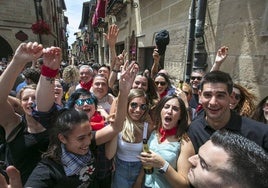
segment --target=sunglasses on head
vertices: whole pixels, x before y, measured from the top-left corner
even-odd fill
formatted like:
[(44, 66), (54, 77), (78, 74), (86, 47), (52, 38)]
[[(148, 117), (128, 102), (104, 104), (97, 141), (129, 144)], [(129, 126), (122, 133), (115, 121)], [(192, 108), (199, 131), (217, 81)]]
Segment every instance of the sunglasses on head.
[(162, 81), (158, 82), (160, 81), (155, 81), (155, 84), (158, 85), (160, 84), (162, 86), (166, 85), (166, 82), (160, 82)]
[(147, 106), (148, 108), (147, 104), (141, 104), (140, 106), (137, 104), (139, 103), (133, 102), (129, 104), (131, 105), (129, 106), (133, 109), (136, 109), (138, 106), (140, 107), (140, 109), (144, 111), (147, 110)]
[(83, 106), (85, 102), (89, 105), (90, 105), (94, 103), (94, 100), (92, 98), (88, 98), (86, 99), (78, 99), (75, 101), (75, 105), (76, 104), (79, 106)]
[(196, 79), (200, 81), (202, 78), (202, 77), (195, 76), (191, 76), (191, 80), (195, 80)]
[(235, 94), (235, 98), (236, 100), (240, 100), (241, 98), (241, 94)]

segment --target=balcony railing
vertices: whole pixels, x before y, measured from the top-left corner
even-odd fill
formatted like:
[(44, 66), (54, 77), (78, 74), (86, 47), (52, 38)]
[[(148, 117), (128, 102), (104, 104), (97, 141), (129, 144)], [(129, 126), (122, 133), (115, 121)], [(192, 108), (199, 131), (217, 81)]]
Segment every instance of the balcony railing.
[(124, 3), (124, 0), (110, 0), (107, 6), (106, 12), (108, 15), (112, 15), (116, 16), (126, 5), (126, 3)]

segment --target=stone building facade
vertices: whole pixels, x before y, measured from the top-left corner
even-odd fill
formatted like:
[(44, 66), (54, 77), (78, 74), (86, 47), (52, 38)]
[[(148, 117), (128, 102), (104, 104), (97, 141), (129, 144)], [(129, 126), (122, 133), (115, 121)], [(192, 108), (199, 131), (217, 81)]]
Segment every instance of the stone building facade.
[[(52, 45), (61, 47), (63, 50), (63, 59), (67, 59), (67, 47), (68, 49), (66, 34), (66, 26), (68, 23), (68, 19), (64, 16), (64, 12), (66, 8), (64, 0), (22, 0), (9, 0), (7, 1), (1, 1), (0, 18), (0, 60), (5, 60), (10, 58), (15, 51), (18, 46), (21, 42), (36, 41), (40, 43), (45, 47), (52, 46)], [(35, 23), (39, 20), (44, 20), (48, 25), (50, 29), (50, 34), (34, 34), (31, 28), (33, 23)]]
[[(204, 32), (204, 40), (207, 56), (206, 63), (208, 72), (214, 61), (216, 52), (221, 46), (225, 45), (229, 47), (229, 53), (228, 57), (220, 69), (231, 74), (234, 81), (251, 90), (259, 99), (267, 96), (268, 90), (268, 0), (208, 0), (205, 13)], [(167, 46), (166, 52), (164, 58), (164, 67), (175, 80), (185, 80), (186, 74), (186, 61), (188, 52), (189, 32), (190, 23), (189, 18), (189, 12), (192, 0), (110, 0), (106, 8), (106, 14), (104, 20), (108, 25), (102, 24), (97, 30), (98, 55), (97, 59), (99, 63), (109, 63), (107, 56), (107, 45), (104, 40), (100, 31), (107, 32), (108, 26), (114, 23), (118, 25), (120, 29), (117, 45), (118, 53), (123, 49), (126, 49), (132, 58), (133, 54), (140, 65), (141, 69), (151, 68), (152, 64), (152, 53), (155, 46), (155, 36), (160, 30), (165, 29), (169, 32), (170, 38), (170, 42)], [(92, 28), (91, 18), (89, 18), (87, 24), (87, 28)], [(196, 4), (203, 0), (195, 1)], [(96, 0), (97, 3), (104, 0)]]

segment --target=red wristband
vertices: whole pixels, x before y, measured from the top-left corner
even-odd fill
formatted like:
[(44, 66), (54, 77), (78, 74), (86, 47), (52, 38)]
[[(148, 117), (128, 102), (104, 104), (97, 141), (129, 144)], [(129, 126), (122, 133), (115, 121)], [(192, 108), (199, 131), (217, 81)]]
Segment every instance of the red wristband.
[(46, 77), (52, 78), (56, 77), (56, 76), (58, 73), (59, 69), (54, 70), (44, 65), (42, 65), (41, 70), (41, 75), (42, 75)]

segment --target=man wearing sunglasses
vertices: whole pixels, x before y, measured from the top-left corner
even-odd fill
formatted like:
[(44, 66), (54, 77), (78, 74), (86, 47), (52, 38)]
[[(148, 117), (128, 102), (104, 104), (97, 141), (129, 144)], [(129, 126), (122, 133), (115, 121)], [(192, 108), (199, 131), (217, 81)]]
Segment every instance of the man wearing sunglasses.
[(198, 92), (200, 83), (205, 73), (202, 69), (195, 69), (197, 70), (193, 70), (193, 72), (191, 74), (190, 81), (190, 85), (192, 89), (192, 96), (189, 102), (189, 106), (193, 109), (195, 109), (195, 112), (193, 112), (193, 119), (201, 109), (201, 105), (199, 103), (199, 97)]

